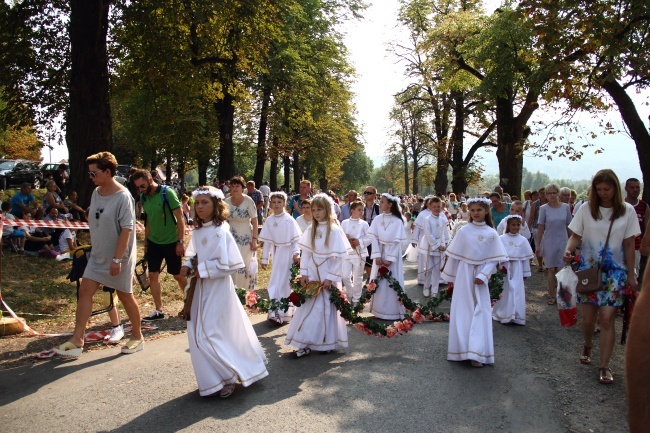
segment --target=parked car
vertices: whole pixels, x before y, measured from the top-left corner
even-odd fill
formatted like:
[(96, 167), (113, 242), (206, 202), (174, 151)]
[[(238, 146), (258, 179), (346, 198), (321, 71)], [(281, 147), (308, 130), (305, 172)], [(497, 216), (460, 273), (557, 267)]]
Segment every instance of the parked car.
[(117, 175), (127, 179), (128, 175), (132, 169), (132, 165), (118, 165), (117, 167), (117, 171), (116, 175)]
[(43, 179), (47, 178), (50, 173), (54, 179), (56, 173), (57, 173), (60, 163), (45, 163), (40, 168)]
[(20, 187), (21, 183), (29, 182), (35, 190), (41, 187), (43, 177), (38, 162), (17, 159), (15, 160), (3, 160), (0, 164), (0, 189), (4, 190), (11, 187)]

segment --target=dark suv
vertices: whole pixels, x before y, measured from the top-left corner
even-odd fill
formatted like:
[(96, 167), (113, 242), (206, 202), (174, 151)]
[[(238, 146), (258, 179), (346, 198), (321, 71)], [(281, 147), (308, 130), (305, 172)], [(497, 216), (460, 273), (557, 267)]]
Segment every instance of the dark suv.
[(2, 160), (0, 163), (0, 189), (4, 190), (11, 187), (20, 187), (22, 183), (30, 183), (34, 189), (40, 188), (42, 183), (42, 176), (38, 162), (23, 160)]

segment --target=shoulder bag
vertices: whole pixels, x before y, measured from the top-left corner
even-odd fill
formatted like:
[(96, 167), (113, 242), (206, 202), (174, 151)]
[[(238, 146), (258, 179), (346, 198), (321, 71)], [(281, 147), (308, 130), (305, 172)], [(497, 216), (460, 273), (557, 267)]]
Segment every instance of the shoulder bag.
[(576, 275), (578, 278), (578, 283), (576, 289), (577, 293), (586, 294), (603, 290), (602, 277), (602, 266), (608, 245), (608, 243), (614, 221), (612, 220), (610, 224), (605, 244), (603, 248), (599, 262), (596, 267), (576, 271)]

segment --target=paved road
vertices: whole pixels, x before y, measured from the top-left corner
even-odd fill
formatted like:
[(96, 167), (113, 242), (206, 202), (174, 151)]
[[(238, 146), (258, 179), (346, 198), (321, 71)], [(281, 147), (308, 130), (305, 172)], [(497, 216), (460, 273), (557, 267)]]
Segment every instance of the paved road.
[[(66, 362), (55, 360), (32, 366), (0, 372), (0, 430), (5, 433), (55, 431), (79, 432), (98, 431), (134, 432), (208, 431), (239, 432), (321, 432), (338, 431), (361, 432), (535, 432), (602, 431), (595, 420), (595, 428), (577, 428), (561, 402), (551, 374), (540, 366), (535, 342), (535, 318), (525, 327), (494, 325), (496, 362), (494, 366), (476, 369), (467, 364), (446, 361), (448, 323), (427, 323), (417, 326), (407, 335), (388, 340), (369, 337), (349, 327), (350, 348), (344, 352), (295, 360), (290, 357), (291, 348), (281, 345), (286, 328), (277, 328), (266, 322), (264, 315), (254, 315), (251, 320), (269, 358), (270, 376), (248, 388), (238, 387), (231, 399), (201, 398), (197, 393), (185, 334), (147, 342), (144, 352), (126, 356), (114, 348), (86, 353), (77, 361)], [(407, 283), (407, 292), (417, 299), (414, 279)], [(625, 431), (609, 425), (607, 432)], [(410, 264), (407, 276), (414, 277), (414, 272)]]

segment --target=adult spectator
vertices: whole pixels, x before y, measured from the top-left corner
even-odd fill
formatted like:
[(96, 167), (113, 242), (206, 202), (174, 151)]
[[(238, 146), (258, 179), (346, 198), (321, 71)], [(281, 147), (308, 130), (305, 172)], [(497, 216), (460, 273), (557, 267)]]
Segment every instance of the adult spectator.
[[(542, 187), (537, 190), (537, 199), (532, 202), (531, 208), (531, 212), (527, 223), (532, 233), (532, 236), (536, 243), (537, 238), (538, 223), (539, 213), (539, 208), (546, 203), (545, 189), (546, 188)], [(538, 259), (538, 272), (543, 272), (543, 268), (542, 263)], [(536, 245), (532, 245), (534, 252), (538, 245), (534, 244)]]
[(451, 215), (451, 220), (455, 220), (460, 204), (460, 203), (457, 199), (456, 194), (452, 192), (448, 193), (448, 197), (447, 201), (446, 201), (449, 212)]
[(269, 199), (271, 191), (267, 181), (264, 181), (262, 185), (260, 187), (260, 191), (262, 194), (264, 200), (263, 213), (263, 217), (265, 220), (268, 215), (269, 207)]
[(502, 197), (500, 193), (496, 192), (491, 192), (489, 198), (492, 203), (490, 210), (494, 226), (497, 227), (503, 218), (504, 218), (510, 214), (510, 203), (506, 203), (502, 201)]
[(156, 309), (142, 320), (148, 322), (164, 319), (162, 300), (162, 291), (159, 278), (163, 258), (167, 265), (167, 272), (172, 275), (178, 284), (182, 292), (188, 280), (181, 273), (182, 260), (184, 253), (184, 242), (185, 222), (179, 200), (173, 188), (157, 184), (152, 177), (150, 172), (146, 170), (138, 170), (132, 176), (135, 186), (141, 191), (140, 200), (145, 218), (145, 244), (144, 251), (147, 258), (150, 282), (150, 288)]
[(569, 204), (572, 215), (574, 215), (574, 211), (575, 205), (577, 198), (577, 191), (573, 189), (570, 190), (570, 195)]
[(57, 190), (62, 199), (65, 199), (67, 196), (68, 176), (69, 178), (68, 172), (68, 168), (67, 164), (63, 163), (58, 166), (56, 173), (54, 173), (53, 178), (56, 184)]
[(58, 209), (59, 213), (64, 214), (68, 214), (68, 208), (64, 206), (63, 200), (57, 191), (57, 185), (54, 180), (50, 180), (45, 185), (47, 193), (43, 196), (42, 201), (43, 208), (45, 213), (48, 214), (50, 208), (54, 208)]
[(307, 198), (311, 198), (311, 182), (308, 180), (302, 180), (299, 185), (299, 194), (291, 196), (288, 202), (287, 207), (289, 211), (295, 219), (299, 216), (303, 214), (303, 212), (301, 208), (302, 204), (302, 200)]
[(15, 193), (12, 197), (10, 201), (11, 207), (11, 213), (17, 218), (22, 218), (23, 212), (28, 211), (35, 211), (38, 207), (35, 201), (35, 197), (31, 193), (31, 183), (23, 183), (19, 192)]
[(355, 201), (356, 201), (358, 197), (358, 193), (354, 190), (349, 190), (345, 197), (345, 203), (341, 207), (339, 218), (340, 223), (345, 220), (350, 218), (351, 213), (350, 212), (350, 204)]
[(331, 190), (329, 190), (326, 194), (331, 198), (333, 203), (332, 208), (332, 210), (334, 214), (333, 216), (338, 220), (340, 217), (341, 211), (340, 207), (338, 203), (338, 198), (336, 194)]
[[(618, 307), (622, 305), (626, 286), (633, 290), (637, 289), (637, 278), (633, 270), (635, 237), (640, 234), (640, 227), (634, 208), (623, 200), (619, 181), (613, 170), (605, 169), (597, 172), (592, 179), (588, 202), (580, 208), (569, 227), (572, 233), (564, 253), (564, 261), (569, 264), (576, 248), (581, 242), (579, 270), (601, 265), (603, 290), (578, 295), (578, 301), (582, 306), (582, 317), (583, 347), (579, 362), (589, 365), (597, 317), (600, 330), (600, 347), (599, 380), (601, 384), (611, 384), (614, 379), (609, 364), (615, 342), (615, 320)], [(607, 242), (607, 251), (602, 250)]]
[(69, 211), (75, 221), (88, 222), (85, 211), (76, 203), (78, 196), (77, 192), (72, 189), (69, 193), (69, 197), (64, 201), (64, 205)]
[[(567, 187), (561, 187), (559, 191), (559, 201), (562, 203), (570, 204), (571, 196), (571, 189)], [(569, 204), (570, 210), (571, 212), (571, 207)]]
[(363, 218), (370, 226), (376, 216), (377, 217), (380, 213), (379, 205), (376, 202), (377, 195), (377, 191), (375, 187), (371, 186), (367, 186), (364, 190), (363, 196), (363, 200), (365, 205), (364, 208)]
[(97, 187), (93, 192), (89, 209), (90, 220), (89, 224), (92, 248), (78, 293), (75, 326), (73, 334), (67, 342), (53, 349), (58, 355), (66, 357), (79, 357), (83, 351), (85, 327), (91, 315), (93, 296), (100, 284), (114, 288), (131, 322), (132, 329), (130, 340), (121, 348), (121, 352), (127, 354), (134, 353), (144, 348), (144, 339), (141, 332), (140, 311), (132, 292), (133, 274), (136, 258), (135, 229), (135, 213), (133, 199), (128, 190), (114, 179), (118, 162), (110, 152), (101, 152), (86, 158), (90, 178)]
[(641, 234), (635, 238), (635, 269), (637, 278), (641, 278), (647, 261), (647, 255), (641, 256), (640, 249), (641, 243), (641, 239), (650, 220), (650, 208), (643, 200), (639, 199), (641, 188), (640, 181), (635, 178), (631, 178), (626, 181), (625, 186), (626, 195), (625, 202), (631, 204), (636, 213), (640, 227)]
[(540, 207), (537, 231), (536, 248), (535, 252), (538, 258), (538, 263), (542, 263), (542, 258), (548, 274), (547, 283), (549, 298), (547, 305), (555, 305), (556, 301), (556, 293), (555, 274), (564, 266), (563, 257), (564, 252), (562, 248), (567, 242), (569, 235), (567, 228), (571, 222), (572, 218), (568, 204), (560, 202), (559, 197), (560, 188), (555, 184), (550, 184), (545, 187), (545, 194), (548, 200), (548, 203)]
[(230, 227), (230, 231), (236, 242), (244, 262), (244, 267), (237, 271), (233, 276), (233, 281), (236, 287), (246, 289), (250, 291), (254, 290), (256, 278), (248, 274), (249, 265), (254, 256), (254, 252), (257, 250), (258, 228), (257, 208), (251, 197), (243, 194), (246, 183), (242, 177), (237, 176), (230, 179), (230, 196), (225, 201), (229, 208), (228, 222)]
[(255, 188), (255, 181), (248, 181), (246, 184), (247, 191), (247, 195), (252, 199), (255, 204), (258, 222), (258, 225), (261, 225), (263, 221), (263, 214), (264, 200), (261, 191)]

